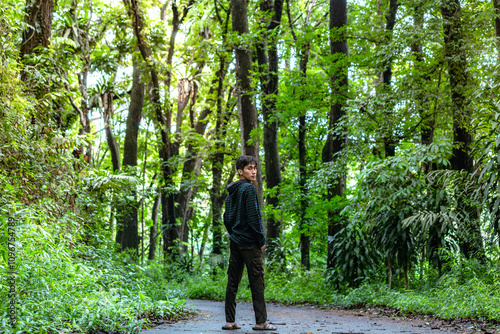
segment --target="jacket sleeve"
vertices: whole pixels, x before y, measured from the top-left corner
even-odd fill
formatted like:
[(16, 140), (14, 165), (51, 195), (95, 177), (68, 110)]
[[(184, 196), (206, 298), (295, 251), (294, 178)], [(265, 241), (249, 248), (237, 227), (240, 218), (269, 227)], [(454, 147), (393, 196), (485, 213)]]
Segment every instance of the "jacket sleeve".
[(253, 233), (259, 246), (265, 245), (265, 238), (262, 221), (261, 214), (257, 192), (254, 186), (250, 185), (245, 189), (245, 193), (246, 197), (245, 201), (247, 220), (247, 222)]
[(229, 196), (228, 196), (225, 201), (225, 208), (226, 208), (224, 212), (223, 219), (224, 224), (230, 236), (231, 236), (232, 232), (233, 224), (234, 224), (235, 216), (234, 218), (235, 212), (231, 205), (231, 200)]

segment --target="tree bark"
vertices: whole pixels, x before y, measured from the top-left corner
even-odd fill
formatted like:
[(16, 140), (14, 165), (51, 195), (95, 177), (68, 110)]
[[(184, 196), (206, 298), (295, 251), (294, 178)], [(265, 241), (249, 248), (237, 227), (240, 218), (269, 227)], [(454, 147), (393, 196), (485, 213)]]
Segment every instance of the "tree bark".
[[(451, 95), (453, 106), (453, 137), (454, 145), (450, 161), (452, 169), (459, 171), (464, 170), (470, 175), (473, 171), (473, 159), (472, 150), (473, 136), (470, 127), (472, 119), (472, 112), (466, 94), (466, 90), (469, 83), (467, 58), (464, 49), (464, 33), (461, 18), (460, 0), (445, 0), (442, 4), (441, 11), (443, 19), (444, 41), (446, 53), (445, 58), (448, 67)], [(461, 235), (459, 242), (461, 251), (466, 258), (476, 258), (485, 262), (485, 257), (477, 209), (468, 204), (469, 195), (461, 195), (458, 201), (459, 210), (464, 213)]]
[[(50, 42), (54, 5), (53, 0), (26, 0), (25, 11), (25, 22), (26, 24), (22, 34), (22, 43), (20, 49), (20, 56), (21, 60), (26, 56), (35, 53), (39, 53), (39, 51), (35, 51), (36, 47), (41, 46), (45, 48), (49, 46)], [(21, 81), (28, 83), (30, 82), (29, 77), (30, 72), (23, 69), (21, 72)]]
[(137, 166), (138, 135), (140, 122), (142, 118), (142, 112), (144, 104), (145, 90), (145, 84), (140, 82), (141, 75), (141, 71), (138, 63), (134, 61), (133, 68), (133, 82), (130, 102), (125, 135), (124, 144), (123, 166)]
[[(148, 67), (150, 72), (152, 87), (150, 94), (150, 98), (152, 103), (155, 117), (155, 126), (160, 138), (159, 156), (162, 161), (161, 167), (164, 185), (161, 192), (162, 214), (163, 250), (166, 257), (171, 257), (175, 261), (177, 254), (175, 243), (177, 237), (176, 208), (175, 210), (176, 194), (169, 190), (172, 186), (172, 176), (175, 169), (168, 162), (171, 157), (178, 155), (179, 151), (179, 142), (171, 143), (170, 140), (171, 135), (170, 133), (172, 114), (171, 109), (164, 114), (162, 108), (160, 93), (160, 87), (158, 74), (154, 64), (149, 63), (151, 60), (151, 50), (142, 36), (143, 22), (142, 14), (139, 10), (139, 5), (137, 0), (124, 0), (125, 5), (129, 10), (133, 19), (133, 24), (134, 35), (136, 36), (139, 50), (144, 61), (148, 63)], [(175, 41), (179, 28), (195, 0), (189, 0), (188, 4), (184, 8), (182, 12), (179, 11), (175, 0), (172, 3), (173, 20), (172, 25), (172, 32), (169, 41), (169, 50), (167, 56), (167, 70), (165, 82), (165, 91), (168, 96), (170, 91), (172, 67), (172, 61), (175, 48)]]
[[(261, 167), (259, 153), (259, 145), (258, 138), (252, 139), (252, 133), (258, 129), (258, 123), (257, 112), (252, 100), (254, 92), (252, 84), (252, 52), (247, 46), (239, 44), (234, 46), (236, 62), (236, 67), (235, 71), (238, 84), (238, 89), (236, 93), (238, 97), (238, 109), (240, 122), (242, 154), (254, 156), (258, 160), (256, 186), (261, 207), (263, 206), (263, 191)], [(233, 31), (237, 32), (240, 36), (249, 33), (248, 20), (247, 4), (246, 0), (231, 0), (231, 10)]]
[(104, 118), (105, 130), (107, 142), (110, 152), (112, 163), (114, 173), (121, 169), (120, 154), (120, 146), (117, 141), (112, 129), (111, 124), (111, 118), (114, 112), (113, 103), (113, 92), (104, 92), (101, 97), (102, 99), (104, 111)]
[[(389, 11), (386, 15), (386, 36), (385, 41), (388, 45), (391, 42), (394, 28), (396, 21), (396, 16), (399, 5), (398, 0), (389, 0)], [(392, 79), (392, 66), (393, 60), (390, 56), (386, 61), (385, 68), (382, 75), (383, 79), (383, 91), (389, 94), (392, 94), (392, 89), (391, 85)], [(395, 151), (397, 140), (394, 136), (392, 132), (392, 128), (391, 126), (386, 130), (389, 132), (384, 139), (385, 157), (395, 156)], [(387, 108), (387, 117), (391, 117), (390, 113), (393, 109), (392, 97), (390, 96)]]
[(495, 34), (497, 41), (497, 57), (500, 61), (500, 0), (493, 0), (493, 4), (495, 15), (496, 15), (494, 20), (495, 30)]
[(159, 193), (155, 198), (154, 200), (151, 217), (153, 222), (153, 226), (150, 227), (150, 240), (149, 245), (148, 260), (154, 260), (156, 253), (157, 242), (158, 232), (158, 220), (160, 205), (160, 198)]
[[(306, 219), (307, 200), (308, 192), (306, 187), (307, 177), (307, 161), (306, 138), (307, 127), (306, 120), (306, 111), (305, 109), (299, 117), (299, 136), (298, 140), (299, 158), (299, 178), (300, 200), (299, 228), (300, 232), (300, 240), (301, 264), (306, 270), (310, 270), (310, 238), (308, 229), (309, 225)], [(309, 59), (310, 47), (310, 42), (305, 44), (300, 56), (300, 63), (299, 61), (300, 70), (304, 79), (307, 77), (307, 67)], [(302, 93), (301, 96), (304, 98)]]
[[(346, 0), (330, 0), (330, 20), (329, 27), (331, 36), (330, 43), (330, 53), (333, 55), (338, 55), (334, 72), (331, 78), (332, 92), (332, 103), (329, 115), (328, 136), (322, 154), (322, 159), (324, 163), (336, 162), (339, 158), (339, 155), (347, 141), (347, 129), (338, 125), (345, 114), (345, 105), (347, 101), (348, 84), (347, 69), (347, 63), (348, 51), (346, 35), (344, 30), (347, 23), (347, 5)], [(340, 230), (344, 226), (339, 214), (343, 208), (339, 207), (334, 210), (328, 210), (328, 252), (327, 267), (332, 269), (334, 265), (333, 248), (333, 243), (334, 237)], [(343, 197), (346, 189), (346, 176), (344, 174), (336, 178), (328, 188), (327, 198), (330, 202), (336, 196)]]
[[(266, 182), (268, 193), (266, 200), (267, 204), (273, 209), (277, 208), (279, 204), (279, 187), (282, 181), (278, 147), (278, 124), (277, 119), (273, 117), (276, 112), (276, 101), (279, 94), (279, 88), (277, 38), (282, 16), (283, 0), (275, 0), (273, 5), (272, 0), (263, 0), (260, 6), (262, 12), (267, 16), (271, 11), (273, 15), (268, 25), (263, 40), (257, 47), (258, 62), (261, 75), (262, 103), (262, 109), (264, 121), (263, 129), (265, 160)], [(281, 221), (272, 214), (266, 220), (267, 233), (266, 236), (268, 244), (266, 248), (269, 255), (283, 257), (285, 254), (276, 254), (272, 241), (280, 237), (282, 232)]]
[[(141, 72), (136, 61), (134, 62), (133, 75), (133, 83), (125, 136), (124, 143), (123, 167), (127, 170), (127, 167), (133, 168), (137, 166), (137, 144), (139, 127), (142, 116), (142, 111), (144, 103), (144, 95), (145, 85), (140, 82)], [(136, 191), (134, 190), (128, 195), (133, 197), (133, 200), (127, 200), (121, 211), (121, 225), (123, 229), (121, 235), (121, 245), (123, 250), (130, 249), (134, 250), (137, 255), (139, 242), (138, 227), (138, 203), (136, 197)], [(132, 168), (131, 172), (136, 172)]]
[[(225, 186), (230, 183), (234, 176), (235, 170), (233, 167), (226, 184), (222, 185), (222, 173), (224, 165), (224, 156), (225, 156), (223, 143), (227, 133), (226, 126), (229, 122), (232, 108), (235, 108), (230, 103), (233, 90), (229, 88), (228, 99), (225, 110), (222, 105), (223, 99), (223, 78), (219, 76), (218, 86), (217, 113), (217, 119), (215, 129), (215, 152), (212, 157), (212, 170), (213, 180), (210, 194), (211, 198), (212, 224), (212, 240), (213, 244), (212, 251), (213, 254), (222, 254), (222, 249), (223, 245), (222, 240), (223, 227), (222, 214), (222, 209), (227, 192)], [(221, 63), (225, 61), (221, 57)]]

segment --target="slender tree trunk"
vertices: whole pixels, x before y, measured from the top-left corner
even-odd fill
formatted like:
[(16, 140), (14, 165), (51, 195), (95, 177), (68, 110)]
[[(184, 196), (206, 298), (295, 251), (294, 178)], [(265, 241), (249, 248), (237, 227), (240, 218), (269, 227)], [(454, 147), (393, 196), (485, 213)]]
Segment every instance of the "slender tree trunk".
[[(223, 107), (223, 78), (219, 76), (218, 88), (217, 113), (217, 119), (215, 129), (215, 152), (212, 158), (212, 170), (213, 180), (211, 192), (212, 228), (212, 240), (213, 244), (212, 251), (213, 254), (222, 254), (222, 249), (223, 245), (222, 240), (223, 227), (222, 220), (222, 209), (227, 192), (224, 186), (230, 183), (234, 176), (235, 171), (234, 167), (226, 184), (222, 185), (222, 174), (224, 163), (224, 156), (225, 156), (223, 143), (226, 136), (226, 126), (229, 122), (232, 108), (230, 104), (232, 92), (232, 87), (229, 91), (228, 96), (228, 101), (224, 112)], [(224, 61), (221, 57), (221, 63)]]
[[(310, 240), (308, 228), (309, 226), (305, 218), (306, 214), (308, 192), (306, 187), (307, 177), (307, 162), (306, 139), (306, 133), (307, 129), (306, 120), (306, 111), (305, 109), (299, 117), (299, 136), (298, 140), (299, 158), (299, 177), (300, 199), (300, 209), (299, 220), (300, 240), (301, 260), (301, 264), (306, 270), (310, 270)], [(309, 59), (310, 47), (310, 41), (304, 45), (304, 49), (301, 51), (300, 62), (299, 61), (300, 70), (304, 79), (307, 77), (307, 67)], [(303, 99), (303, 94), (301, 94), (301, 95)]]
[(213, 155), (212, 164), (212, 173), (213, 179), (211, 191), (211, 202), (212, 224), (212, 254), (222, 254), (222, 209), (224, 198), (221, 194), (222, 172), (222, 168), (224, 160), (224, 156), (222, 152), (218, 152)]
[(150, 238), (149, 247), (148, 260), (154, 260), (156, 253), (157, 242), (158, 230), (158, 218), (160, 206), (160, 196), (158, 195), (156, 196), (155, 197), (154, 202), (152, 210), (152, 215), (151, 217), (153, 222), (153, 226), (150, 227)]
[[(388, 44), (391, 42), (394, 28), (396, 21), (396, 16), (399, 5), (398, 0), (389, 0), (389, 11), (386, 15), (386, 43)], [(392, 89), (391, 85), (392, 79), (392, 66), (393, 60), (390, 56), (386, 61), (385, 68), (382, 75), (383, 79), (383, 91), (390, 95), (392, 94)], [(388, 133), (384, 139), (385, 157), (395, 156), (395, 151), (397, 140), (394, 136), (392, 132), (392, 127), (387, 128)], [(389, 97), (386, 108), (387, 110), (387, 117), (390, 119), (393, 107), (392, 97)]]
[[(121, 169), (120, 152), (120, 146), (117, 141), (112, 129), (111, 124), (111, 118), (113, 114), (113, 93), (109, 92), (105, 92), (101, 97), (102, 99), (104, 110), (104, 119), (106, 138), (110, 153), (112, 162), (113, 170), (115, 173)], [(114, 214), (117, 208), (114, 200), (111, 205), (110, 212), (110, 227), (113, 232), (114, 229), (114, 221), (115, 219)], [(120, 232), (116, 231), (115, 241), (121, 245), (121, 223), (117, 224), (119, 231)]]
[(124, 142), (124, 147), (123, 166), (137, 166), (138, 154), (137, 152), (138, 148), (138, 137), (139, 127), (142, 117), (142, 112), (144, 104), (145, 90), (145, 84), (140, 82), (141, 72), (138, 62), (134, 62), (133, 71), (133, 84), (132, 86), (130, 103)]
[[(224, 198), (221, 194), (222, 174), (224, 163), (224, 154), (222, 151), (222, 143), (223, 139), (222, 132), (225, 127), (224, 118), (222, 107), (222, 98), (223, 80), (219, 75), (218, 85), (217, 114), (215, 129), (215, 152), (212, 156), (212, 187), (210, 192), (211, 202), (212, 224), (212, 254), (222, 254), (222, 207), (224, 202)], [(225, 61), (221, 58), (220, 63)]]
[[(212, 163), (212, 186), (210, 190), (212, 221), (212, 254), (222, 254), (223, 238), (222, 209), (224, 202), (226, 192), (225, 185), (222, 185), (222, 178), (224, 163), (224, 143), (226, 135), (226, 125), (228, 124), (231, 113), (232, 107), (230, 103), (232, 99), (233, 87), (230, 88), (228, 94), (228, 101), (225, 110), (223, 105), (224, 97), (224, 80), (227, 70), (228, 65), (224, 56), (219, 56), (219, 70), (224, 69), (224, 71), (219, 71), (217, 78), (216, 122), (214, 133), (214, 153), (211, 157)], [(216, 16), (221, 26), (224, 26), (224, 32), (222, 35), (222, 44), (225, 50), (229, 49), (227, 45), (227, 35), (231, 11), (226, 11), (226, 18), (224, 23), (219, 14), (217, 2), (215, 5), (216, 12)], [(234, 168), (231, 174), (231, 180), (234, 175)]]
[[(330, 0), (330, 23), (329, 25), (331, 37), (330, 42), (330, 53), (333, 55), (340, 55), (335, 63), (332, 77), (330, 78), (332, 87), (332, 96), (333, 102), (331, 106), (329, 115), (328, 136), (322, 154), (322, 159), (324, 163), (334, 162), (338, 160), (338, 156), (347, 140), (347, 129), (338, 125), (345, 114), (345, 106), (347, 99), (348, 86), (347, 67), (347, 62), (348, 52), (346, 35), (344, 30), (347, 23), (347, 5), (346, 0)], [(333, 243), (334, 237), (340, 230), (343, 226), (343, 222), (339, 214), (343, 208), (339, 207), (328, 211), (328, 252), (327, 267), (332, 269), (334, 265), (333, 248)], [(330, 202), (336, 196), (343, 197), (346, 189), (346, 176), (344, 174), (331, 181), (328, 190), (327, 198)]]
[[(240, 121), (242, 144), (242, 149), (243, 153), (251, 156), (258, 157), (258, 144), (252, 140), (251, 132), (258, 127), (257, 113), (254, 105), (252, 101), (253, 96), (252, 77), (252, 55), (250, 50), (243, 45), (235, 45), (236, 71), (236, 75), (238, 82), (238, 88)], [(231, 0), (233, 30), (240, 35), (249, 34), (248, 21), (247, 4), (245, 0)]]
[[(443, 18), (444, 41), (447, 52), (445, 58), (448, 68), (451, 93), (451, 98), (453, 105), (453, 133), (454, 145), (452, 155), (450, 160), (452, 169), (465, 171), (470, 175), (473, 171), (473, 159), (472, 150), (473, 136), (470, 128), (472, 113), (466, 94), (466, 90), (469, 84), (469, 79), (467, 71), (468, 65), (466, 54), (464, 50), (464, 33), (461, 18), (460, 0), (445, 0), (442, 4), (441, 11)], [(464, 215), (459, 243), (462, 252), (466, 258), (476, 258), (484, 262), (485, 257), (477, 209), (469, 204), (470, 194), (460, 195), (458, 206)]]
[(112, 163), (114, 173), (121, 169), (120, 154), (120, 146), (117, 141), (112, 129), (111, 124), (111, 118), (114, 112), (113, 107), (113, 92), (105, 92), (102, 96), (103, 105), (104, 109), (104, 116), (105, 130), (107, 142), (110, 152)]
[(207, 220), (204, 224), (202, 228), (201, 235), (201, 243), (199, 249), (198, 255), (200, 262), (200, 267), (203, 263), (203, 261), (204, 253), (208, 239), (210, 226), (210, 221)]

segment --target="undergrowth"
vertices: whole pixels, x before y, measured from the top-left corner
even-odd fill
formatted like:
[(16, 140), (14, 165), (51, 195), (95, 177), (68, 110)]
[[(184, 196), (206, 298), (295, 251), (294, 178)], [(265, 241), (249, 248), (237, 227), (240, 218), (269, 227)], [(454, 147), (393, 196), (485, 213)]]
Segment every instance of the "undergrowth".
[[(168, 319), (177, 319), (185, 316), (184, 303), (180, 292), (170, 289), (166, 280), (161, 278), (153, 264), (147, 269), (131, 262), (126, 254), (117, 254), (110, 248), (103, 247), (97, 248), (76, 242), (69, 237), (62, 239), (46, 232), (42, 226), (31, 223), (29, 221), (17, 227), (17, 247), (16, 254), (17, 330), (8, 327), (7, 303), (0, 303), (0, 333), (60, 333), (64, 332), (79, 333), (89, 333), (100, 330), (136, 333), (142, 328), (147, 327), (149, 319), (159, 318)], [(0, 300), (8, 300), (7, 268), (3, 260), (0, 264), (1, 281), (0, 286)]]

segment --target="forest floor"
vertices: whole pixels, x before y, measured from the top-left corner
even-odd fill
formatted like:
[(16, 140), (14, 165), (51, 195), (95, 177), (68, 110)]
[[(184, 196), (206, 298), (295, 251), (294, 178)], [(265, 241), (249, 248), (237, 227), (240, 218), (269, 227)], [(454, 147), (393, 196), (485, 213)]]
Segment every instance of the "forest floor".
[(378, 308), (368, 308), (352, 310), (340, 310), (320, 308), (312, 305), (300, 306), (287, 306), (271, 303), (267, 304), (269, 322), (279, 328), (275, 331), (253, 331), (254, 315), (251, 303), (241, 302), (237, 303), (237, 322), (242, 328), (241, 330), (229, 331), (221, 329), (225, 322), (223, 302), (203, 300), (189, 300), (186, 305), (196, 311), (196, 314), (188, 319), (173, 323), (165, 323), (151, 329), (141, 331), (140, 334), (195, 333), (228, 333), (232, 332), (240, 334), (253, 333), (306, 334), (371, 334), (382, 333), (386, 334), (399, 333), (420, 334), (471, 333), (496, 334), (500, 332), (486, 323), (459, 319), (451, 321), (441, 320), (419, 316), (403, 316), (391, 310)]

